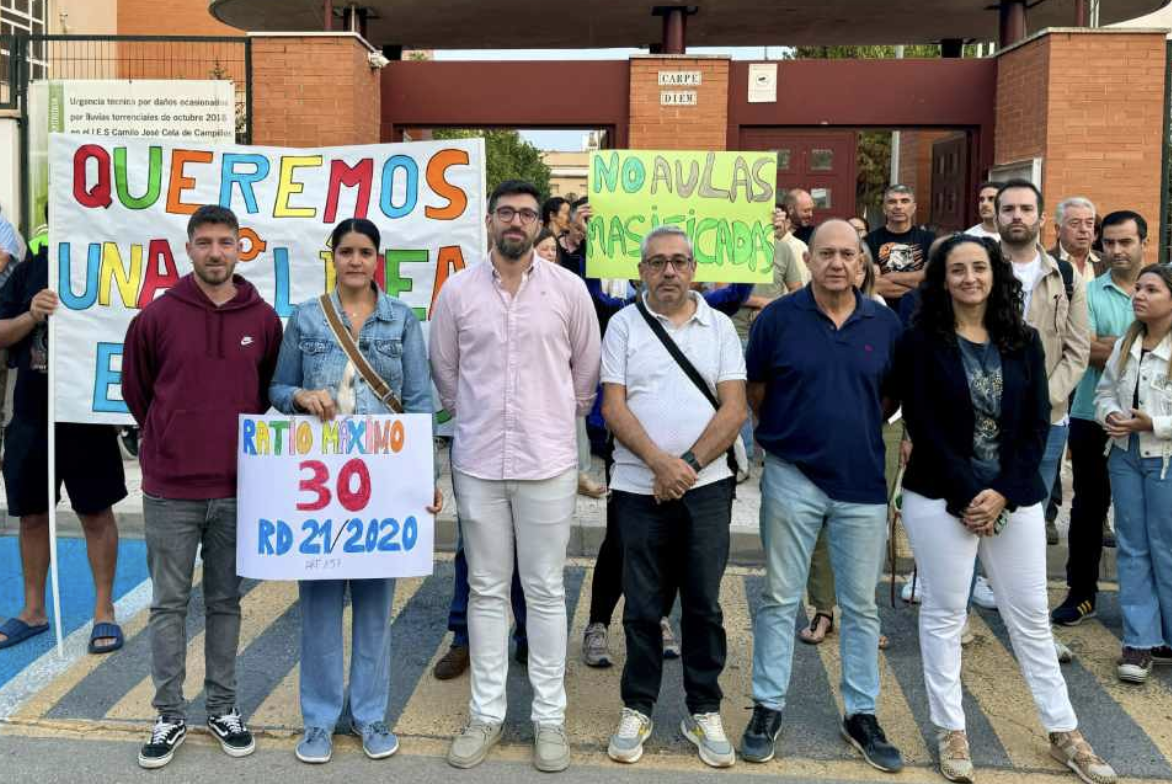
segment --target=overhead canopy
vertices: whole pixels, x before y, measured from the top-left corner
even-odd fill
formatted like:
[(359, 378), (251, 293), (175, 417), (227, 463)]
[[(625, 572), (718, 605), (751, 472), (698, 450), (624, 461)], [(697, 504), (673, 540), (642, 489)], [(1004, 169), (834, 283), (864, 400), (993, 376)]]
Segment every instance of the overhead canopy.
[[(570, 3), (547, 0), (361, 0), (355, 4), (370, 11), (366, 38), (378, 45), (393, 44), (422, 49), (506, 49), (643, 47), (661, 41), (663, 20), (651, 14), (653, 6), (684, 5), (698, 10), (688, 21), (688, 46), (745, 46), (899, 44), (935, 43), (943, 39), (997, 40), (1000, 16), (996, 0), (753, 0), (694, 0), (690, 5), (662, 0), (582, 0)], [(208, 0), (211, 13), (219, 20), (246, 31), (321, 31), (323, 27), (323, 0)], [(1029, 0), (1028, 31), (1074, 24), (1074, 0)], [(1101, 26), (1143, 16), (1168, 4), (1169, 0), (1108, 0), (1100, 5)], [(332, 0), (336, 11), (348, 6), (347, 0)]]

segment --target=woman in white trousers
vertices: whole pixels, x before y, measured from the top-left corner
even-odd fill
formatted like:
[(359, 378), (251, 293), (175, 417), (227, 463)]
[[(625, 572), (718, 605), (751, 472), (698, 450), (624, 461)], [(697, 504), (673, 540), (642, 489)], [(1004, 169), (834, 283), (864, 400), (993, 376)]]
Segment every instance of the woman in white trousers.
[(937, 728), (941, 773), (951, 781), (973, 782), (974, 775), (962, 707), (961, 638), (976, 555), (998, 590), (998, 604), (1019, 663), (1049, 737), (1051, 754), (1091, 784), (1111, 784), (1116, 775), (1082, 737), (1054, 651), (1046, 593), (1046, 545), (1042, 502), (1048, 494), (1039, 470), (1049, 426), (1050, 402), (1042, 346), (1038, 334), (1022, 320), (1022, 287), (994, 242), (960, 234), (942, 243), (930, 257), (921, 291), (921, 307), (898, 347), (892, 377), (914, 448), (905, 474), (902, 516), (923, 579), (919, 634), (931, 719)]

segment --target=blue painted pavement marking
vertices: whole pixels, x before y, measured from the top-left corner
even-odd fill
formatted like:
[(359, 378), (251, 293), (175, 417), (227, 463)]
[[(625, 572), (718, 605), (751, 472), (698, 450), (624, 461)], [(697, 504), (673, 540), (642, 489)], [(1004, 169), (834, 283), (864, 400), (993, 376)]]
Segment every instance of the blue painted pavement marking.
[[(95, 595), (84, 538), (59, 537), (58, 542), (59, 573), (64, 636), (91, 622)], [(19, 613), (23, 605), (24, 592), (18, 536), (4, 534), (0, 539), (0, 622)], [(115, 602), (148, 578), (144, 541), (127, 539), (119, 542), (119, 556), (114, 585)], [(40, 656), (54, 648), (55, 633), (51, 630), (13, 647), (0, 650), (0, 687), (4, 686)], [(49, 584), (46, 588), (46, 604), (52, 622), (52, 604)]]

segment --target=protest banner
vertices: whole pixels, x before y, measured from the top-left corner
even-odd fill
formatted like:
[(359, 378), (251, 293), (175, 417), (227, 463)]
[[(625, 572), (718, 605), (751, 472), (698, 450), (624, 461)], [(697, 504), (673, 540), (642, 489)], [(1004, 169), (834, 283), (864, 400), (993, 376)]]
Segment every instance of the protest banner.
[(135, 139), (121, 140), (53, 134), (50, 141), (51, 207), (50, 285), (58, 291), (62, 305), (54, 320), (56, 421), (125, 424), (132, 422), (120, 393), (121, 352), (125, 332), (133, 316), (191, 269), (185, 250), (187, 220), (199, 205), (212, 203), (231, 208), (240, 220), (241, 249), (236, 272), (250, 281), (284, 319), (295, 305), (334, 288), (334, 271), (326, 240), (335, 224), (349, 217), (368, 217), (380, 227), (383, 240), (375, 281), (389, 294), (405, 301), (426, 324), (437, 292), (449, 276), (482, 258), (485, 249), (483, 140), (471, 139), (315, 149), (289, 149)]
[(313, 417), (240, 416), (238, 438), (237, 573), (244, 577), (269, 580), (352, 579), (421, 576), (432, 574), (434, 516), (425, 509), (433, 503), (434, 469), (431, 417), (421, 414), (340, 417), (328, 423)]
[(28, 101), (29, 193), (28, 224), (34, 235), (45, 224), (49, 193), (48, 154), (50, 133), (65, 133), (121, 139), (130, 138), (166, 138), (179, 141), (196, 140), (201, 144), (230, 144), (236, 140), (238, 122), (234, 82), (226, 80), (141, 80), (78, 79), (74, 80), (39, 80), (30, 84)]
[(588, 190), (592, 212), (588, 230), (587, 276), (592, 277), (637, 279), (641, 238), (662, 224), (679, 225), (693, 241), (697, 265), (695, 280), (705, 282), (763, 283), (772, 281), (773, 242), (772, 213), (774, 208), (777, 159), (775, 152), (708, 152), (603, 150), (592, 153), (588, 176)]

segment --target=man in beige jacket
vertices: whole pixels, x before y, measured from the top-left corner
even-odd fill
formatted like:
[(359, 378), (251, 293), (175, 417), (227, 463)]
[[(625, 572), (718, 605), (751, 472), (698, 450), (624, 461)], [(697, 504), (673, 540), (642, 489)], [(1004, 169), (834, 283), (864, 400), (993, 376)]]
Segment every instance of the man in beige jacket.
[[(1023, 285), (1025, 320), (1038, 331), (1043, 345), (1051, 405), (1051, 427), (1040, 469), (1044, 486), (1053, 487), (1065, 448), (1069, 427), (1068, 400), (1087, 369), (1090, 353), (1090, 336), (1085, 288), (1077, 270), (1068, 261), (1059, 261), (1045, 251), (1038, 240), (1045, 221), (1043, 198), (1038, 188), (1028, 180), (1014, 179), (1002, 184), (996, 199), (997, 219), (1003, 253), (1010, 262), (1015, 275)], [(978, 579), (973, 595), (974, 602), (990, 609), (997, 606), (992, 590), (983, 577)]]

